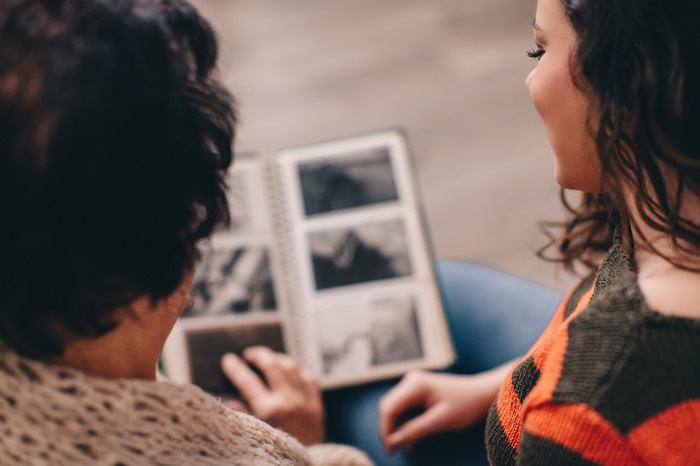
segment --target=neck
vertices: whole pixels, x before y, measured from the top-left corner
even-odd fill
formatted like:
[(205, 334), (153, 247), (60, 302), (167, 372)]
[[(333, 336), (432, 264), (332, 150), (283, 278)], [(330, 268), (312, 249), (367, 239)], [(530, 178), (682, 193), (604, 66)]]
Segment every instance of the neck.
[(66, 347), (63, 355), (54, 362), (72, 367), (88, 374), (111, 379), (122, 378), (150, 380), (156, 380), (156, 368), (159, 355), (166, 338), (177, 316), (163, 307), (165, 303), (151, 305), (150, 300), (144, 297), (136, 300), (129, 305), (129, 310), (116, 311), (117, 328), (98, 338), (85, 338), (72, 341)]
[(66, 348), (63, 356), (55, 362), (69, 366), (91, 375), (112, 379), (122, 378), (150, 380), (155, 380), (157, 359), (152, 353), (140, 351), (139, 346), (136, 341), (128, 342), (118, 328), (102, 337), (94, 339), (82, 339), (71, 342)]
[(697, 256), (682, 251), (674, 244), (669, 235), (654, 230), (647, 226), (636, 216), (639, 232), (633, 232), (634, 244), (634, 257), (637, 269), (637, 280), (641, 291), (648, 306), (652, 309), (664, 314), (696, 319), (700, 318), (700, 280), (700, 272), (691, 269), (700, 269), (700, 261)]
[(682, 247), (684, 241), (680, 240), (677, 245), (667, 233), (657, 231), (642, 222), (638, 215), (633, 215), (639, 231), (633, 231), (635, 261), (638, 268), (639, 275), (650, 274), (654, 275), (661, 274), (674, 270), (693, 271), (700, 271), (700, 257), (695, 253), (684, 251)]
[[(633, 230), (634, 248), (634, 255), (640, 276), (647, 274), (655, 275), (674, 270), (700, 269), (700, 257), (696, 254), (686, 252), (675, 244), (669, 234), (655, 230), (649, 226), (642, 220), (640, 212), (637, 210), (636, 191), (630, 187), (623, 191), (626, 206), (631, 218), (637, 226), (638, 231)], [(680, 217), (699, 223), (700, 219), (700, 200), (688, 193), (678, 208)]]

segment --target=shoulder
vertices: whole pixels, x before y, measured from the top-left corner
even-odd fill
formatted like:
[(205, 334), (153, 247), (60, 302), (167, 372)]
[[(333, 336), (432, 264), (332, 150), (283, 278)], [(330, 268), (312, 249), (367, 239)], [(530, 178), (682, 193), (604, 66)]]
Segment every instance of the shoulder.
[(627, 464), (619, 458), (641, 458), (653, 464), (683, 464), (691, 454), (697, 454), (697, 427), (700, 423), (700, 323), (686, 319), (672, 318), (649, 310), (635, 283), (621, 276), (597, 289), (587, 308), (567, 322), (562, 335), (559, 358), (544, 366), (542, 379), (552, 382), (534, 387), (531, 398), (524, 403), (523, 452), (562, 455), (558, 458), (596, 458), (617, 464)]
[(700, 325), (686, 319), (671, 318), (649, 310), (639, 289), (628, 255), (621, 247), (613, 247), (594, 278), (590, 277), (569, 293), (559, 312), (561, 320), (536, 346), (535, 350), (514, 370), (501, 392), (489, 420), (497, 421), (490, 450), (505, 452), (502, 456), (524, 465), (549, 464), (687, 464), (687, 458), (697, 454), (697, 427), (700, 423)]
[(307, 450), (293, 438), (248, 415), (235, 412), (195, 387), (176, 385), (166, 382), (151, 382), (132, 380), (110, 380), (93, 377), (71, 369), (29, 360), (10, 352), (0, 352), (0, 415), (7, 426), (0, 444), (0, 464), (24, 464), (25, 459), (44, 457), (47, 464), (101, 464), (108, 461), (130, 464), (190, 464), (233, 465), (270, 464), (294, 466), (311, 464)]
[(248, 414), (232, 410), (215, 398), (192, 385), (179, 385), (166, 382), (153, 384), (159, 394), (167, 395), (167, 404), (159, 416), (159, 426), (168, 437), (173, 437), (179, 445), (174, 447), (186, 452), (185, 458), (196, 458), (198, 454), (220, 460), (235, 458), (234, 464), (244, 465), (267, 461), (273, 464), (293, 466), (312, 465), (306, 448), (293, 437)]
[(551, 395), (552, 401), (556, 403), (581, 402), (591, 406), (623, 432), (631, 430), (659, 412), (689, 400), (700, 399), (700, 322), (670, 317), (649, 310), (636, 284), (623, 281), (598, 290), (585, 310), (571, 319), (566, 328), (566, 344), (561, 353), (560, 373)]
[(524, 403), (523, 428), (518, 460), (525, 464), (550, 464), (656, 464), (683, 465), (698, 453), (697, 435), (700, 419), (700, 331), (680, 328), (666, 318), (646, 317), (625, 322), (625, 317), (595, 320), (586, 312), (572, 320), (568, 327), (566, 349), (557, 375), (556, 364), (545, 368), (541, 378), (553, 382), (538, 384)]

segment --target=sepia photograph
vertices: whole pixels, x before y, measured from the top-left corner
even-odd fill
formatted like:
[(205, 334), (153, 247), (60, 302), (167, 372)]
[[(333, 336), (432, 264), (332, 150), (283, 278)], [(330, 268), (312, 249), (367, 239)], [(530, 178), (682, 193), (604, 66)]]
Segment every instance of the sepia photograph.
[(400, 297), (382, 298), (354, 305), (336, 307), (316, 313), (316, 322), (322, 358), (324, 375), (350, 376), (362, 374), (372, 367), (423, 358), (423, 352), (413, 296), (398, 296)]
[(267, 248), (260, 246), (245, 246), (235, 245), (226, 247), (222, 246), (205, 248), (202, 252), (202, 257), (195, 270), (195, 275), (191, 293), (194, 305), (191, 311), (182, 317), (214, 316), (235, 313), (246, 313), (256, 311), (271, 311), (277, 308), (276, 300)]
[(298, 169), (305, 214), (309, 216), (345, 209), (399, 200), (388, 147), (379, 147), (362, 151), (326, 158), (320, 161), (300, 163)]
[(191, 370), (191, 382), (208, 392), (217, 394), (236, 393), (235, 389), (225, 376), (220, 367), (220, 360), (223, 355), (230, 352), (240, 356), (245, 348), (256, 345), (265, 345), (276, 351), (285, 352), (285, 347), (281, 327), (276, 323), (267, 323), (254, 325), (222, 327), (186, 331), (186, 339)]
[(309, 246), (316, 290), (395, 278), (410, 275), (412, 271), (403, 221), (399, 218), (388, 221), (376, 222), (347, 227), (316, 231), (309, 234)]

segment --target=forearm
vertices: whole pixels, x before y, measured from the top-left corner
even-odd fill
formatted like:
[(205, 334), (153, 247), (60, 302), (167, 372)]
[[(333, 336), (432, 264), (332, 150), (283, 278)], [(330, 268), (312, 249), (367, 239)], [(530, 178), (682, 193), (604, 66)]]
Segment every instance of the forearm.
[(519, 359), (514, 359), (492, 369), (473, 375), (474, 379), (479, 379), (479, 383), (482, 387), (480, 400), (478, 410), (482, 418), (485, 418), (493, 402), (496, 398), (500, 389), (513, 367)]

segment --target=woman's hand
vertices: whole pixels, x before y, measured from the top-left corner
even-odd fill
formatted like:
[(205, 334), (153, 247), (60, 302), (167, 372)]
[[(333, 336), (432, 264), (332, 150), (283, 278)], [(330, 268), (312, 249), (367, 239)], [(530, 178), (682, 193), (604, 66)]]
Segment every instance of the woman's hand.
[[(512, 364), (508, 363), (493, 370), (476, 375), (455, 375), (417, 371), (409, 372), (396, 387), (383, 397), (379, 404), (379, 426), (386, 450), (390, 453), (400, 446), (408, 447), (420, 439), (437, 432), (463, 429), (484, 418)], [(409, 417), (412, 412), (419, 412), (413, 417)]]
[[(243, 353), (244, 361), (232, 354), (224, 355), (221, 362), (223, 371), (240, 393), (245, 405), (235, 401), (225, 401), (231, 408), (247, 411), (272, 425), (294, 436), (305, 445), (309, 445), (323, 442), (325, 438), (324, 419), (325, 415), (319, 387), (313, 375), (289, 356), (275, 352), (265, 346), (257, 346), (246, 349)], [(250, 368), (249, 363), (263, 374), (264, 380)]]

